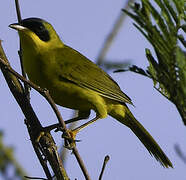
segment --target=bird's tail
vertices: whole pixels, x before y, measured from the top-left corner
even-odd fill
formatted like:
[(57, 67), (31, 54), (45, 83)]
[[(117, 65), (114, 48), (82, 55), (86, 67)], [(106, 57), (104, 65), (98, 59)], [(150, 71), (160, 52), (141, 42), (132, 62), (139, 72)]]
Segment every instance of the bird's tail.
[(124, 106), (125, 110), (124, 108), (125, 113), (124, 117), (118, 114), (114, 113), (111, 113), (109, 114), (123, 124), (129, 127), (139, 139), (147, 149), (151, 155), (153, 155), (156, 159), (158, 161), (162, 164), (161, 165), (167, 168), (169, 167), (173, 167), (171, 162), (160, 147), (154, 139), (148, 132), (135, 118), (127, 107), (128, 106)]

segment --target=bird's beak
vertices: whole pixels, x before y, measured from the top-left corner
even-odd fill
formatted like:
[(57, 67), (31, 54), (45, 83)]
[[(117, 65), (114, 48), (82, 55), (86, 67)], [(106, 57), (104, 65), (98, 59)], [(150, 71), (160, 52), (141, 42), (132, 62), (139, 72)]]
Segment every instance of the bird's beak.
[(27, 29), (27, 28), (17, 23), (13, 23), (15, 24), (10, 24), (9, 27), (18, 31), (22, 31)]

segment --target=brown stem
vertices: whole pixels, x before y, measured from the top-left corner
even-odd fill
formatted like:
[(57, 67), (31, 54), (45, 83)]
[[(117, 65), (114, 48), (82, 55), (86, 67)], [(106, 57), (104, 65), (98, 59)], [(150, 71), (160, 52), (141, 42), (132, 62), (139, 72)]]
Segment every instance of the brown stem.
[(37, 154), (43, 168), (48, 179), (52, 179), (49, 169), (46, 165), (47, 165), (45, 161), (48, 160), (51, 165), (52, 168), (55, 173), (56, 178), (60, 180), (67, 180), (69, 179), (65, 171), (59, 158), (55, 158), (58, 157), (57, 147), (56, 147), (52, 137), (51, 137), (50, 133), (45, 133), (40, 139), (38, 143), (36, 140), (43, 130), (43, 129), (28, 99), (25, 94), (21, 85), (18, 79), (11, 73), (8, 70), (10, 66), (5, 54), (0, 43), (0, 67), (6, 80), (10, 90), (15, 98), (21, 109), (26, 118), (29, 125), (30, 129), (28, 127), (28, 129), (34, 149), (36, 153)]
[(108, 155), (106, 156), (105, 156), (102, 168), (99, 178), (99, 180), (102, 180), (103, 174), (106, 166), (110, 158)]
[[(22, 50), (21, 43), (20, 41), (20, 50), (18, 50), (18, 53), (20, 61), (21, 68), (22, 74), (22, 76), (26, 78), (26, 73), (23, 66), (22, 54)], [(19, 4), (19, 0), (15, 0), (16, 11), (17, 15), (18, 22), (20, 23), (22, 19), (21, 17), (21, 13)], [(29, 86), (25, 83), (24, 82), (24, 87), (25, 93), (27, 98), (30, 99)]]
[(19, 0), (15, 0), (16, 10), (18, 22), (20, 23), (22, 18), (21, 17), (20, 7), (19, 4)]
[[(61, 115), (58, 109), (50, 95), (48, 91), (49, 90), (44, 90), (30, 81), (26, 79), (18, 73), (11, 68), (8, 64), (4, 62), (4, 60), (0, 58), (0, 63), (4, 65), (5, 66), (7, 71), (8, 71), (14, 75), (22, 81), (26, 83), (31, 87), (37, 91), (43, 96), (45, 97), (48, 102), (51, 106), (56, 115), (59, 122), (61, 124), (63, 133), (65, 133), (66, 136), (64, 137), (67, 137), (67, 142), (68, 140), (69, 144), (73, 143), (73, 140), (71, 140), (71, 137), (69, 133), (65, 123), (61, 116)], [(90, 180), (90, 177), (82, 159), (80, 156), (78, 151), (76, 147), (73, 147), (72, 149), (72, 153), (73, 152), (86, 179), (86, 180)]]

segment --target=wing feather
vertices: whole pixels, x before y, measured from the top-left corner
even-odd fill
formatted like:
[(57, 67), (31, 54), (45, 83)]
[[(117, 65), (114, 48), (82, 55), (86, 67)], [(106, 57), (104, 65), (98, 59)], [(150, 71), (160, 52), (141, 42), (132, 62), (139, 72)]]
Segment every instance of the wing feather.
[[(95, 64), (89, 60), (87, 58), (77, 51), (67, 46), (66, 46), (60, 50), (60, 57), (56, 59), (58, 59), (59, 67), (61, 68), (60, 72), (61, 72), (60, 76), (76, 84), (81, 87), (90, 89), (100, 94), (100, 95), (120, 102), (132, 104), (131, 99), (124, 93), (121, 90), (117, 83), (105, 72)], [(63, 57), (62, 59), (60, 58)]]

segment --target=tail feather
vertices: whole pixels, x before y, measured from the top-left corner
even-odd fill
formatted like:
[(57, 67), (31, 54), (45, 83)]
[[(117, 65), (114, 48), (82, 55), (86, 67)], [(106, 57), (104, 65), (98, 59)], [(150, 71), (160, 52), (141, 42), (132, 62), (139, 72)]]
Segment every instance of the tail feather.
[(130, 121), (130, 123), (128, 125), (129, 127), (139, 139), (144, 145), (147, 149), (151, 155), (153, 155), (156, 159), (158, 161), (162, 164), (161, 165), (167, 168), (169, 167), (173, 167), (171, 162), (160, 147), (156, 142), (154, 139), (142, 125), (135, 119), (135, 120)]
[(173, 167), (172, 163), (171, 162), (168, 157), (167, 157), (163, 151), (154, 139), (142, 125), (137, 121), (128, 108), (127, 113), (126, 113), (124, 118), (120, 116), (121, 117), (114, 117), (123, 124), (127, 125), (134, 133), (139, 139), (147, 149), (151, 155), (155, 157), (157, 161), (159, 161), (162, 166), (167, 168), (169, 167)]

